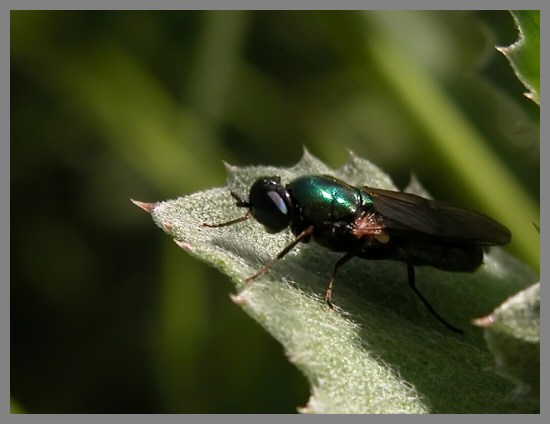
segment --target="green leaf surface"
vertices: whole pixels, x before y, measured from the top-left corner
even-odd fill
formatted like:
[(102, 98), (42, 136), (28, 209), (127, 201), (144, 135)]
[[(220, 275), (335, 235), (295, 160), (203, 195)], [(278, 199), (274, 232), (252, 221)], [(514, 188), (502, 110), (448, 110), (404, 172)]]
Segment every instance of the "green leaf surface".
[(485, 337), (489, 347), (495, 357), (495, 367), (497, 372), (515, 383), (516, 387), (514, 394), (521, 400), (525, 402), (532, 402), (535, 408), (539, 406), (540, 388), (540, 283), (537, 283), (513, 296), (496, 309), (493, 313), (477, 321), (480, 326), (485, 328)]
[[(451, 332), (434, 319), (407, 286), (406, 267), (400, 262), (354, 259), (339, 270), (333, 291), (334, 312), (330, 312), (322, 299), (333, 265), (341, 255), (313, 244), (301, 244), (265, 273), (246, 286), (242, 281), (259, 269), (294, 238), (290, 232), (269, 234), (254, 220), (223, 228), (203, 228), (202, 223), (221, 223), (244, 215), (244, 210), (236, 208), (227, 188), (217, 188), (153, 205), (140, 205), (151, 212), (154, 221), (190, 254), (218, 268), (234, 281), (238, 294), (231, 298), (282, 344), (288, 357), (305, 375), (311, 386), (311, 399), (300, 411), (315, 413), (483, 413), (524, 412), (506, 396), (513, 390), (514, 384), (488, 369), (493, 360), (483, 338), (483, 331), (471, 325), (472, 319), (485, 315), (510, 296), (534, 282), (537, 277), (526, 267), (499, 248), (494, 248), (486, 255), (483, 266), (473, 274), (445, 272), (423, 267), (417, 268), (417, 285), (434, 307), (450, 322), (466, 330), (464, 336)], [(352, 154), (348, 164), (333, 171), (306, 151), (301, 161), (291, 169), (261, 166), (237, 168), (228, 165), (228, 187), (246, 199), (250, 183), (260, 176), (280, 175), (284, 183), (303, 174), (331, 174), (352, 184), (396, 189), (389, 177), (373, 164)], [(246, 361), (247, 346), (243, 346), (242, 360)], [(422, 191), (416, 182), (410, 191)]]
[(519, 37), (518, 41), (508, 47), (496, 48), (507, 57), (518, 78), (525, 86), (530, 91), (525, 95), (540, 105), (540, 10), (517, 10), (511, 12), (517, 28), (519, 32)]

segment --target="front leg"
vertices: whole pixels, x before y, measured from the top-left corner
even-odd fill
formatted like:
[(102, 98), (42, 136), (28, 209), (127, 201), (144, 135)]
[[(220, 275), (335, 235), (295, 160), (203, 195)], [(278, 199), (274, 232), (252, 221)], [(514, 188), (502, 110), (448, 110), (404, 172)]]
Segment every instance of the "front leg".
[(313, 226), (309, 226), (303, 231), (290, 243), (273, 259), (265, 265), (261, 269), (251, 276), (245, 279), (245, 283), (248, 283), (256, 278), (271, 268), (278, 260), (282, 258), (300, 242), (310, 237), (313, 232), (314, 228)]

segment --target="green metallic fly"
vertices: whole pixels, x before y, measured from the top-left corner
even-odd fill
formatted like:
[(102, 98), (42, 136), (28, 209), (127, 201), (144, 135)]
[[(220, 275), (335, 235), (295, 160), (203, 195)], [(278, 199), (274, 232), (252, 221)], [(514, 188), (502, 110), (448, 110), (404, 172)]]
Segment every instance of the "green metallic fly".
[(283, 186), (279, 176), (264, 177), (257, 179), (250, 188), (248, 201), (243, 200), (236, 193), (230, 192), (238, 207), (249, 209), (244, 216), (222, 224), (202, 224), (212, 228), (232, 225), (253, 217), (270, 233), (277, 233), (289, 227), (296, 238), (281, 251), (275, 258), (245, 281), (250, 281), (265, 272), (299, 243), (313, 241), (335, 252), (345, 252), (343, 256), (336, 262), (324, 296), (326, 302), (332, 310), (332, 294), (335, 277), (339, 268), (354, 257), (375, 260), (394, 260), (406, 263), (409, 285), (436, 319), (453, 331), (462, 332), (440, 316), (416, 287), (415, 266), (429, 266), (446, 271), (459, 272), (473, 272), (481, 265), (483, 258), (483, 246), (502, 245), (510, 241), (512, 235), (506, 227), (487, 216), (465, 209), (411, 194), (368, 187), (354, 187), (329, 175), (304, 175)]

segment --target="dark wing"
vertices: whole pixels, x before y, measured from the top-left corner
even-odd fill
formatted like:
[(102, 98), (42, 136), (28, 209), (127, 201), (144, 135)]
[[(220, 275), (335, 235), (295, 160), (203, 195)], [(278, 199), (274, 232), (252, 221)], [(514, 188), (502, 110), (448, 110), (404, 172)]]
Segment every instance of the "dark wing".
[(512, 235), (507, 228), (489, 217), (479, 213), (440, 202), (431, 200), (413, 194), (366, 187), (361, 188), (368, 193), (374, 199), (374, 210), (381, 215), (385, 231), (391, 235), (410, 235), (415, 234), (419, 237), (427, 237), (444, 241), (480, 245), (497, 245), (509, 243)]

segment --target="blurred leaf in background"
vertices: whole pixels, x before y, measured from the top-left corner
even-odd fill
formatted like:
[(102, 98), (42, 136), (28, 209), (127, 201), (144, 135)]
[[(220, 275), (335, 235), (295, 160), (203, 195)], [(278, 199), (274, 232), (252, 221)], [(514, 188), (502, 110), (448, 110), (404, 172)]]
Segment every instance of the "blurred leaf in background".
[(515, 239), (509, 250), (538, 270), (538, 236), (531, 223), (538, 223), (539, 163), (539, 108), (521, 94), (525, 91), (505, 59), (493, 47), (514, 44), (518, 35), (511, 15), (504, 11), (471, 12), (391, 11), (347, 12), (278, 11), (82, 11), (11, 11), (11, 194), (12, 216), (11, 267), (11, 396), (25, 412), (213, 412), (294, 412), (309, 399), (305, 378), (285, 359), (282, 348), (227, 299), (232, 289), (226, 277), (183, 254), (130, 203), (128, 198), (153, 201), (225, 184), (223, 160), (237, 164), (291, 165), (299, 160), (304, 146), (333, 168), (345, 163), (348, 148), (382, 166), (402, 188), (413, 172), (435, 197), (486, 212), (511, 227)]

